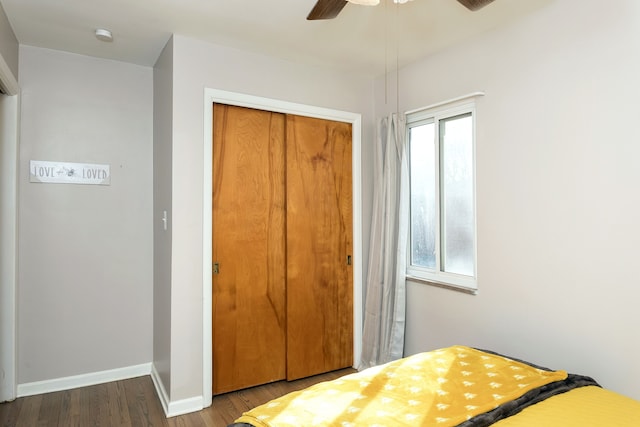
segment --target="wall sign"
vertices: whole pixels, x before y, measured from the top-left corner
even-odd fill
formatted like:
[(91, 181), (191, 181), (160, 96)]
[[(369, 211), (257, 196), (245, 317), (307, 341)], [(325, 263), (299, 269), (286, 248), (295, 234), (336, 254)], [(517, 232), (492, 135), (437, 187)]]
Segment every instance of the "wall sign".
[(77, 184), (102, 185), (110, 185), (110, 165), (80, 163), (56, 162), (30, 160), (30, 182), (35, 183), (54, 183)]

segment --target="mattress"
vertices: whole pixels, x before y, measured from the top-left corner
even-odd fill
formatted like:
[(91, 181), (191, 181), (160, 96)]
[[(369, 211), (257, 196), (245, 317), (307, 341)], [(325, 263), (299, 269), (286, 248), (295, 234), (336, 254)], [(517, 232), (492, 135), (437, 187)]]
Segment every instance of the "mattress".
[(496, 422), (493, 426), (498, 427), (535, 427), (539, 426), (552, 427), (640, 427), (640, 402), (607, 389), (593, 386), (588, 386), (574, 389), (568, 392), (556, 395), (529, 407), (524, 409), (518, 414)]

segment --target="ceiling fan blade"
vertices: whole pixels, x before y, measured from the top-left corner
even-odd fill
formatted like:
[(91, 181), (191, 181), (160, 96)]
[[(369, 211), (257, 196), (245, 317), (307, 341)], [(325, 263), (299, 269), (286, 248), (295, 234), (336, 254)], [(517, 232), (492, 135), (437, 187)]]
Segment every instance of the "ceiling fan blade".
[(469, 9), (469, 10), (474, 11), (478, 10), (482, 8), (490, 3), (494, 1), (495, 0), (458, 0), (459, 4), (460, 3)]
[(332, 19), (336, 17), (348, 2), (345, 0), (318, 0), (317, 2), (309, 14), (306, 20), (313, 20)]

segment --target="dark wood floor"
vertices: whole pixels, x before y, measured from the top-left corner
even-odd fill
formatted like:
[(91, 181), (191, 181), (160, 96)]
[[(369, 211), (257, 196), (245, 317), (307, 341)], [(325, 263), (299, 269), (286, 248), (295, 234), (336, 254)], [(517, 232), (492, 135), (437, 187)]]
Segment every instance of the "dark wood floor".
[(201, 411), (167, 419), (165, 416), (151, 379), (147, 376), (77, 389), (19, 398), (14, 401), (0, 404), (0, 426), (5, 427), (62, 426), (66, 427), (109, 426), (144, 426), (195, 427), (202, 426), (225, 427), (245, 411), (289, 392), (301, 389), (321, 381), (330, 380), (356, 371), (350, 368), (291, 382), (283, 381), (221, 395), (214, 397), (212, 406)]

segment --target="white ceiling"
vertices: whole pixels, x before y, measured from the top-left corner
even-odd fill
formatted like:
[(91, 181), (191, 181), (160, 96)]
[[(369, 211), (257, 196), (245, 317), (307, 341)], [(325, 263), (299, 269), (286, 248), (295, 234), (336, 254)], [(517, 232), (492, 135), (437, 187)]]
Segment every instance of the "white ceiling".
[[(508, 24), (555, 0), (497, 0), (479, 11), (471, 12), (454, 0), (416, 0), (400, 6), (386, 0), (376, 7), (347, 4), (337, 19), (321, 21), (307, 21), (306, 17), (317, 0), (11, 0), (0, 0), (18, 40), (22, 44), (71, 52), (143, 65), (152, 66), (172, 33), (223, 45), (295, 61), (333, 67), (349, 72), (377, 75), (384, 73), (385, 64), (396, 63), (396, 45), (400, 46), (398, 56), (400, 65), (422, 58), (439, 49), (499, 26)], [(114, 39), (111, 43), (100, 42), (94, 36), (95, 28), (105, 28), (112, 31)]]

